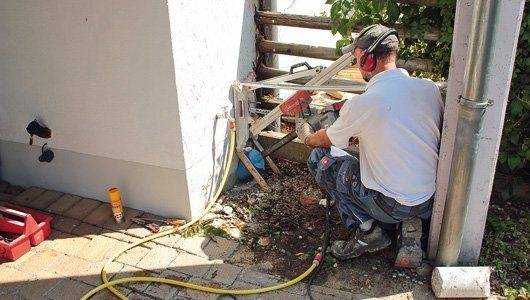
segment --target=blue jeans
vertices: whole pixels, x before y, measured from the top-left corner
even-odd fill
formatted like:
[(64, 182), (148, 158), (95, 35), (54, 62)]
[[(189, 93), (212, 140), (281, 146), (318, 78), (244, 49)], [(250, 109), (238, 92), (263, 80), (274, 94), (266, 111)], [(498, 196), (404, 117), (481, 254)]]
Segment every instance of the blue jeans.
[(346, 227), (350, 229), (357, 225), (369, 220), (374, 219), (384, 223), (398, 223), (415, 217), (419, 217), (425, 219), (429, 217), (432, 209), (432, 201), (428, 201), (416, 206), (406, 206), (399, 203), (394, 199), (386, 196), (377, 191), (366, 188), (361, 182), (360, 175), (360, 166), (357, 158), (350, 156), (346, 156), (337, 158), (329, 155), (329, 149), (319, 148), (314, 148), (308, 160), (308, 166), (311, 173), (315, 178), (320, 187), (325, 188), (336, 204), (342, 220)]

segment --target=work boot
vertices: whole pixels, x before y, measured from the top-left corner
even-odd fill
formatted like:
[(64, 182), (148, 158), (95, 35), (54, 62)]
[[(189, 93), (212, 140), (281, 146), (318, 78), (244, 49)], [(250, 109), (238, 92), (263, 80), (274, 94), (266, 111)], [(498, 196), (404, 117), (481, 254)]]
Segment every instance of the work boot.
[(391, 244), (391, 241), (387, 234), (378, 226), (374, 225), (370, 231), (362, 231), (358, 227), (350, 239), (345, 241), (335, 241), (331, 248), (332, 255), (340, 260), (345, 260), (357, 257), (367, 252), (375, 252), (383, 249), (387, 247)]

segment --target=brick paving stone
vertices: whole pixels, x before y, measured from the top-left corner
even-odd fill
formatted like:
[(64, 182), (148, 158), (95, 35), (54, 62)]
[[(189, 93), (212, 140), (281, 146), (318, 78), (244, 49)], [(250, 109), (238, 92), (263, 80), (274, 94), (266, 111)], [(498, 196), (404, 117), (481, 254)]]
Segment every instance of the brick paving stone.
[[(120, 299), (107, 289), (104, 289), (96, 294), (90, 299), (93, 300), (103, 300), (116, 299)], [(127, 296), (133, 292), (132, 290), (121, 287), (118, 288), (121, 293)]]
[(4, 266), (5, 265), (0, 265), (0, 278), (1, 286), (0, 290), (5, 292), (6, 294), (10, 294), (15, 292), (18, 290), (20, 283), (23, 283), (33, 279), (33, 276), (29, 275), (26, 273), (20, 270)]
[(80, 258), (73, 256), (67, 255), (63, 257), (60, 264), (56, 264), (51, 267), (47, 267), (47, 271), (54, 273), (63, 277), (67, 277), (71, 278), (84, 275), (83, 274), (82, 270), (87, 269), (90, 264), (90, 262)]
[(52, 220), (51, 227), (60, 231), (68, 233), (72, 233), (81, 222), (82, 221), (71, 218), (57, 215), (55, 216), (54, 216)]
[[(312, 285), (311, 290), (313, 292), (317, 294), (324, 296), (320, 298), (333, 299), (352, 299), (354, 296), (354, 294), (346, 291), (324, 287), (325, 286)], [(331, 298), (326, 298), (329, 297)]]
[(239, 246), (239, 243), (235, 241), (220, 237), (214, 236), (204, 249), (204, 253), (208, 256), (209, 259), (218, 259), (225, 260), (229, 259)]
[(189, 253), (207, 258), (208, 258), (208, 256), (205, 252), (204, 250), (209, 242), (210, 242), (210, 238), (209, 237), (201, 236), (194, 236), (186, 238), (182, 238), (177, 242), (176, 247), (185, 251)]
[(4, 193), (4, 192), (9, 186), (10, 185), (9, 182), (2, 180), (0, 180), (0, 193)]
[(247, 268), (244, 268), (239, 275), (237, 280), (248, 283), (254, 284), (260, 286), (267, 286), (279, 283), (282, 279), (277, 276), (275, 276), (264, 273)]
[[(133, 243), (139, 240), (140, 240), (140, 238), (129, 235), (126, 231), (115, 231), (103, 228), (102, 227), (100, 234), (111, 238), (129, 243)], [(150, 248), (152, 247), (147, 247)]]
[(83, 220), (83, 222), (100, 227), (104, 227), (102, 225), (109, 219), (113, 219), (112, 211), (110, 205), (107, 203), (103, 203), (89, 213)]
[(123, 222), (118, 224), (116, 223), (114, 218), (111, 213), (111, 218), (106, 219), (102, 224), (102, 227), (110, 230), (119, 231), (126, 231), (126, 229), (130, 227), (133, 223), (132, 223), (131, 219), (139, 216), (143, 214), (144, 212), (142, 211), (125, 207), (123, 213), (124, 217), (124, 221)]
[(140, 245), (128, 250), (124, 253), (119, 256), (116, 260), (117, 261), (128, 265), (135, 266), (147, 255), (150, 250), (149, 248), (144, 247)]
[(99, 227), (92, 225), (79, 221), (80, 223), (73, 229), (71, 233), (78, 236), (82, 236), (87, 238), (92, 239), (94, 236), (99, 235), (103, 232), (103, 229)]
[(252, 252), (248, 246), (244, 245), (240, 245), (240, 246), (235, 252), (231, 258), (227, 261), (231, 263), (242, 266), (249, 266), (251, 267), (255, 265), (254, 261), (255, 257), (253, 252)]
[(198, 256), (184, 252), (180, 252), (174, 260), (170, 263), (169, 268), (174, 271), (185, 274), (197, 277), (201, 277), (204, 276), (215, 262), (210, 261), (203, 257)]
[(54, 231), (49, 237), (50, 242), (45, 244), (45, 248), (51, 249), (55, 251), (73, 256), (78, 256), (82, 252), (88, 247), (91, 240), (83, 237), (80, 237), (66, 233), (58, 231)]
[[(98, 262), (90, 262), (86, 264), (79, 268), (79, 273), (75, 277), (75, 279), (83, 282), (88, 284), (96, 286), (102, 283), (101, 278), (101, 271), (107, 261), (100, 261)], [(123, 269), (124, 265), (118, 262), (111, 262), (106, 270), (109, 280), (116, 273)]]
[[(171, 299), (182, 289), (175, 286), (153, 282), (149, 284), (148, 288), (143, 292), (148, 295), (149, 295), (158, 299)], [(187, 281), (189, 277), (181, 273), (175, 272), (171, 270), (165, 270), (161, 273), (161, 277), (176, 280), (183, 281)]]
[(44, 210), (53, 203), (59, 198), (63, 195), (63, 193), (56, 191), (50, 190), (46, 190), (45, 192), (41, 194), (28, 204), (27, 206), (35, 209)]
[(7, 194), (15, 195), (15, 196), (20, 194), (26, 190), (26, 189), (20, 186), (14, 185), (9, 185), (9, 187), (3, 192)]
[(136, 237), (140, 238), (144, 238), (154, 233), (151, 232), (151, 231), (144, 227), (140, 225), (133, 223), (132, 222), (125, 232), (127, 234)]
[(62, 215), (64, 213), (74, 205), (80, 200), (81, 200), (81, 197), (75, 195), (69, 194), (64, 194), (44, 210), (51, 213)]
[(65, 254), (49, 249), (46, 249), (36, 253), (29, 259), (17, 266), (17, 270), (18, 269), (28, 274), (36, 274), (43, 271), (46, 271), (52, 268), (56, 265), (62, 263), (65, 256)]
[(65, 212), (64, 215), (68, 217), (80, 220), (82, 220), (94, 210), (101, 205), (102, 205), (102, 202), (93, 199), (83, 198)]
[(242, 269), (241, 267), (233, 265), (222, 263), (224, 264), (217, 264), (213, 265), (203, 277), (208, 280), (212, 280), (214, 282), (221, 283), (219, 284), (229, 285), (233, 284), (238, 276)]
[(14, 198), (12, 202), (17, 205), (26, 206), (37, 197), (46, 191), (45, 189), (38, 187), (30, 187)]
[(181, 235), (174, 233), (175, 234), (171, 234), (152, 240), (156, 243), (159, 244), (176, 249), (177, 247), (177, 245), (181, 237)]
[(127, 245), (127, 243), (103, 236), (94, 236), (86, 246), (78, 252), (78, 257), (91, 261), (99, 261), (107, 259), (121, 249)]
[(0, 201), (6, 202), (8, 203), (12, 202), (12, 201), (14, 197), (13, 195), (1, 192), (0, 193)]
[(127, 295), (128, 299), (135, 300), (151, 300), (152, 298), (142, 293), (134, 292), (131, 293)]
[(68, 299), (76, 300), (80, 299), (82, 296), (94, 287), (85, 283), (67, 278), (65, 278), (58, 283), (53, 289), (48, 292), (45, 296), (50, 299), (65, 300), (70, 300)]
[(157, 245), (148, 251), (147, 256), (145, 256), (135, 265), (139, 268), (150, 270), (157, 273), (160, 273), (168, 267), (172, 261), (176, 258), (178, 253), (175, 249), (159, 245)]
[[(117, 273), (111, 278), (114, 280), (127, 277), (160, 277), (157, 273), (152, 272), (148, 270), (144, 270), (139, 268), (127, 265), (124, 265), (123, 269)], [(136, 282), (132, 283), (127, 283), (122, 285), (130, 289), (141, 292), (145, 291), (149, 284), (149, 282)]]
[(27, 300), (38, 300), (42, 299), (45, 294), (56, 286), (64, 278), (44, 271), (39, 273), (35, 279), (24, 283), (20, 284), (18, 290), (18, 295)]
[[(212, 294), (199, 291), (191, 289), (181, 289), (183, 290), (179, 291), (177, 295), (180, 296), (184, 297), (188, 297), (192, 299), (217, 299), (217, 295)], [(205, 279), (193, 277), (188, 280), (189, 284), (190, 283), (201, 285), (203, 285), (215, 288), (226, 288), (226, 287), (220, 284), (205, 280)]]

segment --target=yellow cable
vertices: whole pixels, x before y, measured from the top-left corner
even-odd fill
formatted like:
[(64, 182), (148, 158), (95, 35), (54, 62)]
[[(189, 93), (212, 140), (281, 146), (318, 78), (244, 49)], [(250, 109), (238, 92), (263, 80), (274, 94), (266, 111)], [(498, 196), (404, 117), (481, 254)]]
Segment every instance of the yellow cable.
[(309, 275), (319, 264), (321, 256), (318, 253), (310, 267), (296, 278), (280, 284), (263, 288), (242, 290), (236, 290), (220, 289), (203, 286), (166, 278), (154, 277), (128, 277), (115, 280), (109, 282), (106, 270), (113, 261), (123, 253), (128, 250), (149, 241), (171, 234), (179, 232), (191, 226), (201, 220), (204, 215), (208, 212), (215, 203), (224, 187), (227, 179), (233, 157), (235, 146), (235, 128), (232, 123), (231, 132), (230, 145), (227, 159), (224, 164), (224, 171), (220, 186), (203, 212), (198, 217), (182, 226), (170, 229), (142, 239), (125, 247), (109, 258), (101, 271), (102, 284), (96, 287), (84, 295), (81, 300), (88, 299), (101, 290), (108, 288), (114, 295), (123, 300), (128, 298), (113, 286), (119, 284), (133, 282), (154, 282), (174, 285), (206, 292), (218, 294), (228, 294), (241, 295), (262, 293), (280, 289), (290, 286), (299, 282)]

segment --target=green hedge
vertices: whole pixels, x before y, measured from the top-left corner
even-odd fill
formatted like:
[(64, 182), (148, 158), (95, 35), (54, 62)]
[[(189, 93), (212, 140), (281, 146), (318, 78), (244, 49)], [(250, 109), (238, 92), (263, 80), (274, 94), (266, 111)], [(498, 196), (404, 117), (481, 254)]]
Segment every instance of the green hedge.
[[(439, 79), (447, 78), (449, 67), (456, 0), (438, 0), (437, 6), (431, 7), (396, 3), (396, 0), (327, 0), (326, 3), (330, 5), (330, 16), (332, 20), (332, 34), (338, 33), (343, 37), (337, 43), (337, 49), (351, 42), (350, 37), (354, 26), (358, 24), (364, 25), (378, 23), (392, 26), (396, 23), (400, 23), (410, 30), (412, 37), (402, 39), (402, 47), (400, 51), (400, 56), (405, 59), (410, 58), (426, 58), (434, 60), (433, 73), (415, 73), (415, 75)], [(526, 0), (524, 14), (519, 39), (506, 116), (500, 150), (498, 170), (507, 174), (528, 176), (530, 156), (529, 118), (530, 102), (530, 60), (529, 52), (530, 48), (530, 18), (528, 14), (530, 3)], [(425, 33), (433, 30), (440, 30), (440, 38), (436, 41), (427, 41), (413, 37), (421, 37)]]

